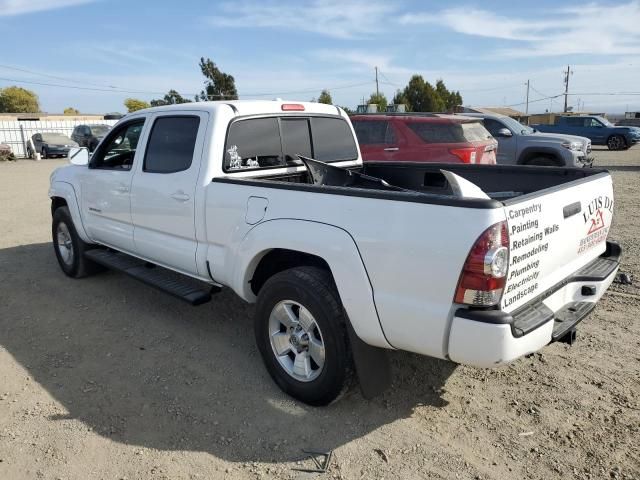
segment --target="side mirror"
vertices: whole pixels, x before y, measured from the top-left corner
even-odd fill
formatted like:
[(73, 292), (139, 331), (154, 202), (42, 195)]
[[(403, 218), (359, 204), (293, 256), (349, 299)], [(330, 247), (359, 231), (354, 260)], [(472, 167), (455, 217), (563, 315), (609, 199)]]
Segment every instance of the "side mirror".
[(89, 161), (89, 153), (87, 147), (73, 147), (69, 149), (68, 156), (70, 163), (74, 165), (80, 165), (78, 166), (88, 165)]
[(497, 136), (502, 137), (512, 137), (513, 134), (512, 133), (508, 128), (502, 128), (498, 130), (497, 135)]

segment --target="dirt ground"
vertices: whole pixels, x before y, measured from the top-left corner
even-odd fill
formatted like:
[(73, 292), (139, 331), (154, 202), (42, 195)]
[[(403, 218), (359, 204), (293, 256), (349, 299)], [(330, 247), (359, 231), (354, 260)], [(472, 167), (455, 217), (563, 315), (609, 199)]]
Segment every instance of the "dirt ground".
[[(626, 248), (622, 270), (634, 276), (634, 286), (615, 285), (579, 329), (577, 345), (553, 344), (537, 354), (496, 370), (476, 369), (406, 353), (392, 352), (395, 385), (383, 396), (372, 401), (364, 400), (357, 389), (328, 408), (311, 408), (291, 400), (274, 385), (261, 362), (253, 340), (252, 309), (228, 291), (219, 295), (209, 304), (194, 308), (119, 274), (108, 273), (81, 280), (67, 279), (58, 268), (50, 241), (50, 213), (47, 193), (49, 174), (62, 160), (0, 162), (0, 365), (0, 479), (251, 479), (255, 478), (440, 479), (640, 479), (640, 146), (625, 152), (595, 151), (598, 166), (609, 166), (615, 181), (616, 215), (611, 235)], [(313, 467), (301, 450), (334, 450), (332, 462), (327, 474), (302, 473), (291, 469)]]

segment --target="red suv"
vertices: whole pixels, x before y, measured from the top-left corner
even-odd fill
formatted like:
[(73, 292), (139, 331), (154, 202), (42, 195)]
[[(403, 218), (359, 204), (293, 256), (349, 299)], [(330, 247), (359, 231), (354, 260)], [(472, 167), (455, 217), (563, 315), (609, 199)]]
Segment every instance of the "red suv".
[(477, 118), (439, 114), (417, 114), (375, 114), (355, 115), (351, 118), (359, 143), (364, 161), (400, 161), (484, 164), (496, 164), (497, 142)]

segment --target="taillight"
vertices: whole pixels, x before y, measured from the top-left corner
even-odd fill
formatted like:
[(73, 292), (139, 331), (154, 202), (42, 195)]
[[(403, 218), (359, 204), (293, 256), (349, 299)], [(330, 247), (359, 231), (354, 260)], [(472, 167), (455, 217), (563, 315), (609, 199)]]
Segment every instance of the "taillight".
[(492, 306), (498, 304), (501, 298), (506, 281), (509, 259), (509, 239), (506, 221), (502, 221), (488, 228), (477, 240), (471, 249), (466, 260), (460, 276), (455, 296), (455, 302), (475, 306)]
[(463, 163), (472, 164), (476, 164), (476, 159), (477, 153), (475, 148), (471, 147), (466, 147), (464, 148), (450, 149), (449, 152), (454, 155), (458, 157)]

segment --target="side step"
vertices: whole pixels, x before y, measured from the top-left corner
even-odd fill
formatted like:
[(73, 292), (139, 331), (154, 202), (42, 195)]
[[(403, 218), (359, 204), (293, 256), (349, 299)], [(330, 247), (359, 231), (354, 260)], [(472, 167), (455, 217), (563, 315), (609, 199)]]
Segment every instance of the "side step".
[(212, 286), (207, 291), (207, 285), (189, 277), (149, 263), (131, 256), (121, 253), (104, 249), (93, 249), (85, 252), (85, 257), (110, 269), (120, 271), (144, 283), (196, 306), (210, 301), (212, 293), (218, 293), (219, 287)]

